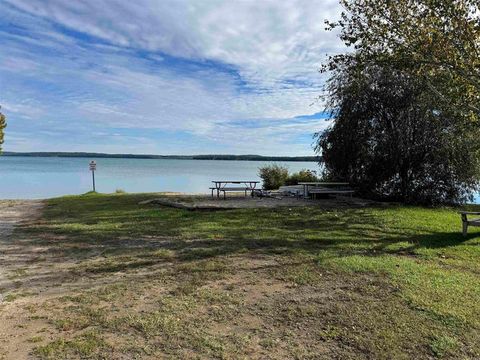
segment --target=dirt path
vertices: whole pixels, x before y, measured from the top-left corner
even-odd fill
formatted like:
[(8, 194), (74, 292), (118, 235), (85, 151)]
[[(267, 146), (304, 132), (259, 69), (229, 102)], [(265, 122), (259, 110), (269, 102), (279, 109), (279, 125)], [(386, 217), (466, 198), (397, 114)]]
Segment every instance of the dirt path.
[(11, 251), (15, 246), (12, 236), (15, 226), (23, 222), (31, 221), (37, 218), (39, 215), (43, 206), (42, 200), (2, 200), (0, 203), (0, 304), (3, 300), (3, 293), (5, 289), (5, 282), (8, 270), (15, 261), (11, 256)]
[(37, 217), (41, 208), (44, 206), (41, 200), (5, 200), (0, 202), (0, 240), (5, 240), (13, 231), (14, 227), (17, 223)]
[(18, 312), (15, 308), (13, 311), (6, 311), (5, 307), (6, 301), (5, 295), (11, 284), (16, 280), (11, 278), (11, 269), (19, 265), (17, 257), (12, 256), (17, 246), (13, 237), (14, 230), (17, 225), (37, 219), (40, 214), (44, 203), (40, 200), (1, 200), (0, 203), (0, 318), (4, 326), (0, 333), (0, 359), (10, 358), (12, 356), (19, 358), (27, 358), (27, 353), (22, 351), (20, 345), (14, 341), (10, 342), (11, 338), (7, 339), (3, 330), (13, 327), (14, 321)]

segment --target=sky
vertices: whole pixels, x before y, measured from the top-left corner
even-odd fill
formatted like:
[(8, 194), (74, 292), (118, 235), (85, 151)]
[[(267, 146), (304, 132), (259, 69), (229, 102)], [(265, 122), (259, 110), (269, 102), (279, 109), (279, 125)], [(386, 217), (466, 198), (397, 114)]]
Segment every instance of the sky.
[(0, 104), (8, 122), (3, 151), (75, 151), (146, 154), (211, 154), (312, 155), (313, 132), (324, 130), (329, 124), (323, 112), (323, 104), (317, 100), (326, 76), (317, 71), (328, 56), (342, 51), (342, 45), (336, 33), (325, 31), (324, 19), (337, 20), (340, 10), (337, 0), (190, 0), (77, 0), (0, 0)]

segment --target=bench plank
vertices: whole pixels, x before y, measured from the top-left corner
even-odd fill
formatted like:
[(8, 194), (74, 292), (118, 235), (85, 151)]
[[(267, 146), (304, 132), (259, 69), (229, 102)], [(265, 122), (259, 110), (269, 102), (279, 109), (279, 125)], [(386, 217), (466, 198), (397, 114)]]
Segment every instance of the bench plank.
[(226, 193), (229, 192), (244, 192), (246, 197), (247, 196), (247, 192), (251, 192), (253, 198), (253, 191), (256, 189), (252, 187), (218, 187), (220, 188), (214, 187), (210, 187), (212, 198), (214, 195), (214, 191), (217, 191), (217, 198), (222, 191), (224, 199), (226, 199)]
[(355, 192), (354, 190), (340, 190), (318, 189), (311, 189), (307, 192), (311, 193), (322, 194), (335, 194), (346, 193), (351, 194)]

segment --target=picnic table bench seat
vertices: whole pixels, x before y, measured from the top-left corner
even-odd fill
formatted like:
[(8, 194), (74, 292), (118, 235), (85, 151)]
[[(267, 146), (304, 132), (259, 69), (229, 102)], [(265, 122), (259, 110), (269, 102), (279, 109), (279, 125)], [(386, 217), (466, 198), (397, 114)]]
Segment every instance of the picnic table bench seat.
[(472, 219), (468, 219), (467, 215), (475, 215), (480, 216), (480, 212), (461, 211), (460, 213), (462, 221), (462, 230), (463, 236), (467, 236), (468, 226), (471, 226), (480, 227), (480, 217), (478, 218)]
[(349, 183), (343, 182), (328, 182), (317, 181), (313, 182), (299, 182), (298, 184), (303, 186), (304, 192), (303, 190), (304, 198), (308, 198), (311, 194), (314, 198), (316, 195), (348, 195), (352, 196), (355, 191), (350, 188)]
[(352, 190), (345, 190), (335, 189), (317, 188), (313, 188), (309, 190), (309, 193), (316, 194), (352, 194), (356, 191)]
[(352, 196), (355, 191), (354, 190), (346, 189), (332, 189), (319, 187), (315, 187), (308, 190), (308, 193), (313, 195), (311, 196), (315, 197), (317, 195), (348, 195)]
[(237, 186), (239, 187), (223, 187), (219, 188), (215, 187), (210, 187), (212, 198), (214, 195), (214, 191), (217, 191), (217, 195), (221, 192), (223, 192), (224, 200), (226, 197), (226, 192), (244, 192), (246, 197), (249, 191), (251, 192), (256, 189), (255, 188), (247, 186), (242, 186), (244, 187)]

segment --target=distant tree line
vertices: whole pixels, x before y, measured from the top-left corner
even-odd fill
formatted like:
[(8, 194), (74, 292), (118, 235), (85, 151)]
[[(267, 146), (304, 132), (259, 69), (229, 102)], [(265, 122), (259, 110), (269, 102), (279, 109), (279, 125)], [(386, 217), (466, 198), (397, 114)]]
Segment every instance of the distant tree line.
[(319, 160), (319, 156), (296, 156), (292, 157), (278, 156), (271, 156), (249, 155), (195, 155), (192, 159), (203, 160), (236, 160), (259, 161), (288, 161), (311, 162), (309, 161), (318, 162)]
[(125, 158), (148, 159), (160, 159), (164, 158), (173, 159), (192, 159), (192, 156), (170, 155), (163, 156), (163, 155), (136, 154), (111, 154), (103, 153), (81, 152), (4, 152), (4, 156), (11, 156), (34, 157), (57, 157), (80, 158)]
[(308, 161), (317, 162), (321, 159), (317, 156), (306, 156), (288, 157), (272, 156), (250, 155), (160, 155), (138, 154), (110, 154), (102, 153), (80, 152), (4, 152), (5, 156), (45, 157), (62, 157), (85, 158), (123, 158), (146, 159), (168, 159), (213, 160), (231, 160), (254, 161)]
[(340, 0), (345, 10), (339, 22), (327, 23), (328, 29), (339, 29), (341, 39), (354, 50), (331, 57), (322, 70), (331, 74), (325, 89), (326, 108), (334, 120), (332, 126), (325, 131), (317, 134), (316, 151), (323, 156), (325, 178), (350, 182), (367, 196), (410, 203), (433, 204), (464, 202), (470, 200), (479, 186), (480, 168), (480, 6), (477, 0), (440, 1), (432, 0)]

